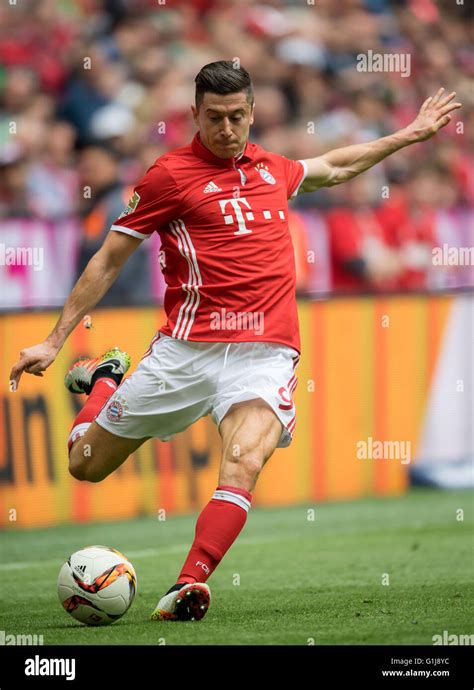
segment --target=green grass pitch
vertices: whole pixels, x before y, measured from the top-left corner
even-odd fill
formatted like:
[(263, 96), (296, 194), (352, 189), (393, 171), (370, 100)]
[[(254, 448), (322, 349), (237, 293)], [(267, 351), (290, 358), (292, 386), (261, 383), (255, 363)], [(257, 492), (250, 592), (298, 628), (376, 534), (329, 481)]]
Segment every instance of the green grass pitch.
[[(269, 509), (252, 509), (243, 532), (210, 579), (213, 600), (207, 616), (201, 622), (157, 623), (148, 619), (160, 596), (173, 584), (193, 537), (195, 516), (171, 517), (163, 522), (149, 517), (117, 523), (86, 524), (25, 531), (12, 529), (1, 533), (1, 626), (7, 634), (35, 634), (44, 636), (44, 644), (207, 644), (372, 645), (431, 645), (434, 634), (471, 634), (473, 576), (472, 543), (472, 493), (413, 490), (404, 497)], [(138, 594), (129, 612), (115, 624), (101, 628), (87, 628), (68, 616), (57, 601), (56, 580), (60, 566), (73, 551), (90, 544), (104, 544), (122, 550), (132, 561), (138, 574)], [(308, 520), (308, 511), (314, 508), (314, 520)]]

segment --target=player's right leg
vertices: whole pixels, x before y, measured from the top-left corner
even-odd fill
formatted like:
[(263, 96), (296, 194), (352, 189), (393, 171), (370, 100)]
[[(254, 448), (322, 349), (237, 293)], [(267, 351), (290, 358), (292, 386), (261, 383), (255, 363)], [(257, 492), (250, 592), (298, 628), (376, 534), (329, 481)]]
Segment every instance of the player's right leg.
[(74, 442), (69, 454), (69, 471), (74, 478), (91, 482), (100, 482), (119, 467), (131, 454), (145, 442), (148, 438), (138, 439), (130, 439), (117, 436), (99, 426), (96, 422), (92, 422), (86, 433)]
[[(89, 396), (87, 401), (75, 419), (68, 441), (69, 453), (69, 471), (76, 479), (97, 482), (101, 481), (123, 463), (148, 437), (138, 439), (121, 437), (102, 428), (94, 420), (102, 408), (116, 390), (130, 365), (130, 358), (128, 354), (115, 347), (97, 359), (79, 359), (68, 371), (65, 378), (65, 385), (71, 392), (79, 394), (85, 393)], [(112, 411), (119, 412), (119, 406)]]

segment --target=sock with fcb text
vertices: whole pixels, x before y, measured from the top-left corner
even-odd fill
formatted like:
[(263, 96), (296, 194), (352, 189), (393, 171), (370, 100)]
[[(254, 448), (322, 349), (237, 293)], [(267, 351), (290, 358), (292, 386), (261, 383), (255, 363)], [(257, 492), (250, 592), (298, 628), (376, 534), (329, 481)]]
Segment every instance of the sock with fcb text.
[(68, 440), (68, 450), (70, 451), (74, 442), (85, 434), (90, 425), (107, 401), (118, 387), (118, 382), (109, 377), (101, 377), (96, 380), (86, 402), (74, 421)]
[(205, 582), (218, 565), (241, 531), (246, 521), (252, 498), (251, 493), (243, 489), (222, 485), (217, 487), (212, 498), (199, 515), (196, 525), (196, 529), (194, 541), (178, 578), (177, 584), (199, 582)]

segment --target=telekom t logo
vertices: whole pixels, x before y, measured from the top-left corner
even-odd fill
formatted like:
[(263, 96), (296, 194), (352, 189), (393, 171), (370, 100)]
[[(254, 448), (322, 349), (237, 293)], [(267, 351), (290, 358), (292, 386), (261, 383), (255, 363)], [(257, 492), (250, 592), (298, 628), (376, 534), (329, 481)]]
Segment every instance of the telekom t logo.
[[(245, 198), (240, 197), (224, 200), (220, 200), (219, 202), (221, 210), (224, 216), (224, 220), (227, 225), (233, 224), (236, 219), (239, 229), (233, 233), (236, 235), (250, 234), (252, 231), (246, 227), (244, 215), (240, 204), (243, 204), (243, 207), (249, 209), (245, 214), (247, 220), (253, 220), (254, 216), (249, 203)], [(235, 213), (235, 219), (233, 214), (226, 214), (226, 208), (229, 203)]]

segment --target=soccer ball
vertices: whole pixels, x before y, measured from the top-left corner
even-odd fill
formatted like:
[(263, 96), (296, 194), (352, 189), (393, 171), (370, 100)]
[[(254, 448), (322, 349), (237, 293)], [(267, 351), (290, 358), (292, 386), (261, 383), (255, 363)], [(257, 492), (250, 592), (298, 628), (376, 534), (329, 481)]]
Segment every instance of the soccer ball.
[(122, 617), (132, 604), (137, 589), (137, 580), (134, 568), (125, 556), (115, 549), (103, 546), (90, 546), (73, 553), (60, 570), (57, 585), (59, 600), (66, 611), (77, 620), (88, 625), (97, 626), (110, 624)]

